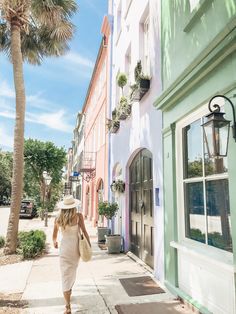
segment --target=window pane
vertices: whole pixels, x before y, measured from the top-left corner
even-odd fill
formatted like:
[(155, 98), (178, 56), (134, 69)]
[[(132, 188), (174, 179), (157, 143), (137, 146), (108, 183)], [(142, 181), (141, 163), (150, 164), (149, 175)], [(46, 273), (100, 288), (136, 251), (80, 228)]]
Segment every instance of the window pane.
[(220, 180), (208, 181), (206, 184), (207, 208), (207, 213), (208, 235), (208, 244), (215, 247), (228, 251), (232, 252), (231, 224), (230, 211), (229, 202), (228, 179)]
[(204, 211), (203, 188), (203, 182), (195, 182), (193, 183), (186, 183), (185, 186), (185, 225), (186, 237), (201, 242), (205, 243), (205, 218)]
[(184, 176), (186, 178), (198, 177), (203, 175), (202, 164), (202, 138), (201, 125), (201, 121), (200, 119), (187, 126), (183, 129), (184, 147), (184, 167), (185, 171)]

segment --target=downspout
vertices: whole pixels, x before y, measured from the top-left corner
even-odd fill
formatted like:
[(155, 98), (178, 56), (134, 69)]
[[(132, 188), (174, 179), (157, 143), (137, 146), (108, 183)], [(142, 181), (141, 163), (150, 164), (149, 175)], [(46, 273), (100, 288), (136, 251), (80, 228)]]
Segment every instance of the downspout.
[[(110, 72), (109, 99), (109, 106), (108, 104), (109, 112), (109, 117), (111, 116), (112, 106), (112, 94), (113, 70), (113, 35), (114, 25), (113, 23), (114, 19), (113, 8), (114, 4), (114, 0), (112, 0), (111, 9), (111, 15), (109, 12), (109, 19), (111, 30), (111, 35), (110, 40), (111, 44), (110, 53)], [(108, 136), (108, 200), (111, 201), (111, 192), (110, 188), (111, 176), (111, 134), (109, 131)], [(114, 230), (114, 221), (112, 221), (111, 229)]]

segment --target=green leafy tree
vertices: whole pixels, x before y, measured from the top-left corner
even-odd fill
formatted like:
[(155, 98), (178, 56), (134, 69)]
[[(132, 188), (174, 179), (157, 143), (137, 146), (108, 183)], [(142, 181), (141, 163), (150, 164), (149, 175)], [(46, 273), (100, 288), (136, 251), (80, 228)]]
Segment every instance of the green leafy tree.
[(43, 207), (45, 203), (46, 188), (43, 176), (43, 172), (46, 171), (52, 178), (48, 192), (49, 208), (51, 203), (50, 200), (52, 200), (54, 204), (61, 192), (62, 187), (61, 183), (62, 175), (62, 169), (66, 162), (66, 152), (63, 148), (59, 148), (55, 146), (52, 142), (44, 142), (37, 140), (29, 139), (25, 141), (24, 155), (25, 157), (25, 183), (24, 190), (27, 195), (35, 198), (39, 201)]
[(5, 249), (6, 254), (14, 253), (16, 251), (19, 216), (23, 184), (24, 156), (24, 135), (25, 113), (25, 106), (26, 100), (25, 93), (23, 69), (23, 62), (26, 61), (32, 64), (40, 64), (44, 57), (53, 56), (59, 56), (65, 53), (68, 49), (68, 41), (72, 38), (74, 29), (73, 25), (70, 20), (77, 8), (76, 1), (72, 0), (46, 0), (42, 1), (36, 0), (0, 0), (0, 50), (7, 55), (12, 63), (16, 98), (16, 115), (14, 139), (13, 174), (12, 183), (11, 206)]
[(9, 198), (11, 193), (11, 186), (12, 168), (12, 153), (8, 152), (4, 152), (0, 151), (0, 199), (7, 198)]

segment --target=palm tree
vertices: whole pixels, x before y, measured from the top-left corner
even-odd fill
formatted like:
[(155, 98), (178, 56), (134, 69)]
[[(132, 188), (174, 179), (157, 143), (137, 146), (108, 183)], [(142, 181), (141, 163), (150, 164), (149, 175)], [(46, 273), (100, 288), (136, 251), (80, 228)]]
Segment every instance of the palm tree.
[(68, 49), (68, 41), (73, 37), (74, 27), (70, 19), (77, 9), (76, 1), (72, 0), (0, 0), (0, 10), (1, 14), (0, 23), (0, 50), (9, 56), (13, 66), (15, 92), (16, 98), (16, 117), (14, 135), (13, 173), (12, 182), (11, 207), (6, 240), (6, 245), (4, 250), (5, 254), (13, 254), (16, 250), (19, 219), (19, 214), (21, 202), (23, 183), (24, 153), (24, 135), (25, 105), (26, 101), (24, 83), (23, 66), (23, 62), (26, 61), (32, 64), (41, 64), (44, 57), (51, 56), (59, 56), (65, 53)]

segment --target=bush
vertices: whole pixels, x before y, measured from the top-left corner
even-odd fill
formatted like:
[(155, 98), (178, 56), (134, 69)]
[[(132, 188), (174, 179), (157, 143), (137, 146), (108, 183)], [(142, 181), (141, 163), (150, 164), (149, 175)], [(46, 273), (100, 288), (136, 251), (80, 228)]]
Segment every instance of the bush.
[(105, 202), (100, 202), (98, 206), (98, 211), (99, 215), (104, 216), (108, 219), (112, 219), (116, 214), (119, 208), (117, 203), (115, 202), (111, 203), (107, 201), (103, 201)]
[(125, 73), (120, 73), (117, 79), (117, 82), (118, 86), (122, 88), (123, 90), (123, 88), (127, 83), (127, 77)]
[(22, 254), (24, 259), (31, 258), (33, 258), (41, 254), (45, 248), (46, 242), (46, 235), (43, 231), (39, 230), (32, 230), (28, 232), (19, 232), (18, 237), (18, 243), (19, 253), (21, 253)]
[(0, 236), (0, 248), (4, 247), (5, 243), (5, 238), (2, 236)]

